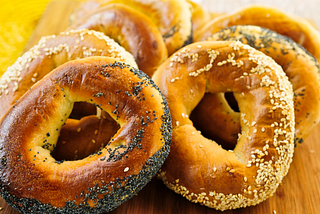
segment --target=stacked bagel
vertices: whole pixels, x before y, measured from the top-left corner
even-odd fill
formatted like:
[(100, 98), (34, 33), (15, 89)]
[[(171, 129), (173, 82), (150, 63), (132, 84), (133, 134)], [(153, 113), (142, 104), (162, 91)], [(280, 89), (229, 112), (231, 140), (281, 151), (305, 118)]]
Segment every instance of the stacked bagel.
[(156, 175), (169, 188), (193, 202), (220, 210), (234, 209), (258, 204), (271, 196), (288, 172), (293, 156), (294, 146), (303, 141), (320, 121), (320, 78), (319, 74), (320, 44), (319, 32), (306, 21), (273, 8), (258, 6), (251, 6), (213, 18), (200, 5), (188, 0), (125, 0), (92, 0), (82, 3), (71, 16), (69, 28), (57, 35), (43, 37), (38, 44), (25, 53), (5, 73), (0, 80), (0, 195), (9, 204), (21, 212), (60, 213), (98, 213), (111, 211), (136, 194)]

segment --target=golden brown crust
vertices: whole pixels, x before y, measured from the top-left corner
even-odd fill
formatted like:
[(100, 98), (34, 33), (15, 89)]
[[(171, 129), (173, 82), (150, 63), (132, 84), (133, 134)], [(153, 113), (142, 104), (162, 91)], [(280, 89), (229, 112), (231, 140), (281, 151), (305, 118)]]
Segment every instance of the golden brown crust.
[(196, 41), (201, 41), (206, 39), (212, 34), (221, 30), (224, 28), (229, 27), (235, 25), (256, 25), (262, 27), (267, 28), (276, 32), (282, 35), (289, 37), (309, 51), (320, 62), (320, 33), (307, 21), (301, 18), (286, 13), (278, 9), (271, 7), (256, 5), (252, 5), (237, 10), (220, 16), (212, 20), (206, 25), (198, 32), (196, 34)]
[[(53, 213), (98, 213), (110, 211), (131, 197), (149, 181), (159, 168), (168, 154), (171, 135), (170, 114), (161, 93), (154, 84), (144, 73), (122, 62), (116, 62), (116, 58), (98, 57), (91, 57), (83, 59), (71, 61), (60, 66), (32, 87), (9, 111), (4, 117), (0, 126), (0, 183), (1, 187), (0, 194), (6, 201), (20, 211), (26, 212), (31, 210), (35, 213), (43, 213), (49, 211)], [(49, 154), (53, 150), (59, 135), (59, 131), (71, 112), (73, 103), (78, 101), (85, 101), (95, 105), (105, 111), (119, 124), (120, 128), (104, 148), (98, 152), (77, 161), (57, 161)]]
[(17, 100), (34, 84), (59, 65), (71, 60), (92, 56), (108, 56), (117, 58), (118, 60), (126, 62), (133, 66), (136, 66), (135, 60), (131, 54), (126, 51), (111, 39), (102, 33), (91, 30), (72, 30), (70, 31), (61, 33), (60, 35), (55, 35), (44, 37), (42, 37), (38, 44), (22, 55), (2, 76), (0, 80), (0, 119), (15, 102)]
[(69, 29), (88, 29), (102, 32), (117, 42), (129, 52), (132, 53), (139, 67), (139, 69), (143, 71), (151, 77), (154, 72), (157, 68), (167, 57), (167, 50), (162, 37), (157, 27), (148, 16), (123, 4), (109, 4), (99, 8), (92, 13), (78, 20), (71, 25)]
[(184, 0), (159, 0), (155, 1), (143, 0), (94, 0), (85, 2), (79, 6), (71, 16), (71, 20), (76, 20), (83, 17), (86, 14), (92, 12), (92, 10), (96, 9), (104, 5), (114, 3), (122, 3), (135, 9), (145, 14), (152, 19), (158, 28), (165, 42), (168, 52), (169, 56), (183, 46), (190, 43), (192, 38), (191, 10), (191, 6)]
[[(267, 29), (256, 26), (234, 26), (222, 30), (210, 36), (207, 40), (214, 41), (221, 41), (225, 40), (236, 41), (240, 41), (253, 47), (274, 59), (283, 69), (293, 86), (295, 114), (295, 139), (296, 143), (302, 143), (305, 138), (309, 135), (315, 126), (319, 123), (320, 117), (320, 85), (319, 66), (316, 59), (307, 52), (300, 46), (291, 40)], [(207, 97), (202, 100), (193, 113), (195, 121), (200, 129), (204, 128), (208, 132), (212, 132), (210, 138), (215, 140), (214, 135), (219, 135), (220, 131), (217, 130), (217, 124), (228, 123), (228, 128), (224, 131), (224, 136), (234, 136), (230, 139), (222, 139), (232, 145), (236, 143), (237, 136), (234, 135), (234, 130), (240, 130), (240, 114), (235, 113), (233, 110), (223, 107), (224, 116), (219, 113), (222, 107), (219, 103), (225, 103), (224, 97), (214, 97), (211, 95), (206, 95), (212, 98)], [(209, 113), (208, 105), (214, 106), (220, 109)], [(207, 115), (200, 121), (199, 115)], [(216, 122), (211, 124), (213, 117)]]
[[(166, 185), (189, 200), (198, 203), (221, 210), (250, 206), (265, 200), (272, 195), (283, 178), (287, 173), (292, 159), (294, 148), (294, 116), (292, 87), (280, 66), (275, 63), (272, 59), (250, 47), (239, 42), (200, 42), (189, 45), (177, 52), (162, 64), (153, 76), (154, 81), (160, 88), (167, 100), (172, 117), (173, 127), (171, 151), (159, 174)], [(236, 147), (231, 151), (224, 150), (217, 143), (202, 136), (195, 128), (189, 118), (190, 114), (206, 93), (228, 92), (234, 92), (241, 114), (241, 130)]]

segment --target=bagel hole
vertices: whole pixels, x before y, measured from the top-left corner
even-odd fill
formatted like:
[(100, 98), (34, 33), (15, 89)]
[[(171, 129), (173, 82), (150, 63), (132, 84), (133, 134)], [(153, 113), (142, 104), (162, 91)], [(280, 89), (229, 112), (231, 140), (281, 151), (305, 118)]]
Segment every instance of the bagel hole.
[(73, 109), (69, 117), (69, 118), (81, 120), (80, 119), (86, 116), (92, 115), (96, 115), (97, 114), (97, 110), (95, 106), (89, 103), (83, 102), (75, 102), (74, 105)]
[(240, 112), (238, 104), (234, 96), (233, 92), (226, 92), (225, 91), (224, 96), (231, 109), (236, 112)]
[[(197, 130), (201, 132), (201, 135), (209, 139), (214, 141), (226, 150), (233, 150), (237, 144), (238, 134), (242, 131), (238, 120), (232, 121), (232, 117), (238, 114), (234, 112), (228, 112), (228, 109), (223, 109), (224, 112), (218, 115), (216, 110), (221, 111), (221, 107), (219, 103), (215, 102), (214, 94), (207, 93), (190, 114), (190, 118), (193, 123), (193, 125)], [(234, 97), (232, 92), (228, 92), (226, 97), (231, 101), (227, 104), (234, 106), (235, 110), (239, 109), (237, 102)], [(211, 103), (214, 102), (215, 104)]]
[[(96, 108), (94, 105), (87, 103), (82, 103), (78, 102), (80, 103), (75, 103), (73, 111), (74, 114), (71, 113), (68, 120), (66, 122), (60, 129), (60, 135), (57, 142), (55, 149), (51, 152), (52, 157), (57, 161), (68, 161), (84, 159), (92, 154), (99, 152), (103, 148), (105, 147), (120, 128), (120, 125), (106, 112), (102, 110), (98, 112), (100, 117), (96, 116), (97, 112)], [(83, 112), (76, 108), (84, 107), (85, 111)]]

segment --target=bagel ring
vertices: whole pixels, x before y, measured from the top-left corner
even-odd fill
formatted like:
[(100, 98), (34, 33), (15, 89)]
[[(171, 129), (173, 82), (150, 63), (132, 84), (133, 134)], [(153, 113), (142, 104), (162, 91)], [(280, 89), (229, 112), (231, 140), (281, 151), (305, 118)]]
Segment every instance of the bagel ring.
[(156, 26), (148, 16), (123, 4), (108, 4), (98, 9), (93, 13), (78, 20), (69, 28), (74, 29), (89, 29), (103, 32), (106, 35), (113, 39), (133, 55), (140, 69), (151, 77), (154, 72), (157, 68), (167, 57), (167, 50), (161, 34)]
[[(95, 213), (108, 212), (130, 198), (146, 185), (156, 173), (164, 161), (169, 151), (171, 136), (171, 123), (170, 114), (163, 96), (153, 81), (142, 72), (122, 62), (117, 62), (115, 58), (101, 57), (96, 56), (68, 62), (60, 66), (32, 87), (8, 112), (4, 117), (0, 126), (0, 187), (1, 197), (9, 204), (19, 211), (25, 213)], [(50, 154), (59, 136), (59, 131), (71, 112), (73, 103), (81, 100), (94, 104), (105, 111), (120, 125), (120, 129), (103, 149), (83, 159), (75, 161), (56, 161)]]
[[(153, 79), (165, 96), (171, 113), (173, 126), (171, 150), (158, 175), (168, 187), (191, 201), (220, 210), (226, 210), (258, 204), (272, 195), (288, 171), (294, 151), (294, 115), (292, 86), (281, 67), (277, 64), (271, 58), (252, 48), (239, 42), (223, 41), (225, 42), (197, 42), (187, 46), (177, 52), (162, 64), (154, 74)], [(215, 142), (202, 136), (200, 132), (194, 127), (189, 115), (202, 98), (206, 92), (211, 93), (227, 92), (232, 91), (238, 103), (241, 114), (241, 132), (234, 150), (225, 150)]]
[[(40, 39), (39, 43), (26, 52), (11, 66), (7, 70), (0, 78), (0, 120), (10, 107), (34, 84), (58, 66), (70, 60), (92, 56), (105, 56), (114, 57), (121, 61), (126, 62), (132, 66), (137, 66), (133, 56), (111, 39), (102, 33), (91, 30), (72, 30), (65, 32), (63, 32), (58, 35), (47, 36)], [(88, 109), (92, 112), (92, 107)], [(81, 107), (80, 112), (83, 110)]]
[[(210, 36), (207, 40), (212, 41), (222, 41), (226, 40), (237, 41), (247, 44), (273, 58), (283, 69), (293, 86), (295, 115), (295, 143), (302, 143), (307, 137), (319, 122), (320, 118), (320, 85), (319, 66), (317, 60), (302, 47), (288, 38), (280, 35), (270, 30), (256, 26), (233, 26), (224, 29)], [(223, 95), (213, 94), (206, 94), (194, 111), (192, 113), (192, 118), (195, 126), (201, 130), (205, 136), (211, 139), (217, 139), (225, 141), (229, 144), (228, 148), (233, 147), (237, 140), (237, 134), (240, 130), (240, 114), (227, 107), (225, 99)], [(228, 127), (222, 134), (216, 124), (222, 125)]]
[(310, 53), (320, 62), (320, 33), (307, 21), (301, 18), (286, 13), (278, 9), (271, 7), (256, 5), (252, 5), (237, 10), (220, 16), (212, 20), (196, 33), (195, 41), (200, 41), (204, 40), (213, 34), (225, 28), (230, 27), (234, 25), (254, 25), (270, 29), (282, 35), (289, 37), (303, 47)]
[(83, 17), (92, 12), (98, 8), (107, 4), (116, 3), (121, 3), (131, 7), (143, 13), (152, 19), (158, 28), (163, 38), (167, 48), (169, 56), (179, 49), (185, 45), (189, 44), (192, 40), (191, 5), (184, 0), (164, 0), (150, 1), (142, 0), (144, 1), (136, 0), (91, 0), (83, 3), (78, 6), (70, 17), (71, 23)]

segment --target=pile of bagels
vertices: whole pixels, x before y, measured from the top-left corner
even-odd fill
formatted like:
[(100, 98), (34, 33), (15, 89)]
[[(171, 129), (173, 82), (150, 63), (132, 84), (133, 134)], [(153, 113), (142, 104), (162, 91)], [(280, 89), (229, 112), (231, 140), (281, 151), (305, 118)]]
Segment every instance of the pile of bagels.
[(213, 15), (191, 0), (89, 0), (80, 4), (71, 15), (69, 28), (59, 34), (42, 37), (39, 43), (23, 54), (3, 75), (0, 80), (0, 195), (10, 206), (23, 213), (98, 213), (109, 212), (134, 196), (155, 176), (163, 181), (167, 187), (191, 201), (222, 211), (255, 205), (272, 196), (288, 171), (293, 158), (294, 148), (304, 141), (320, 121), (320, 78), (319, 74), (320, 46), (320, 33), (308, 21), (271, 7), (253, 5), (220, 15)]

